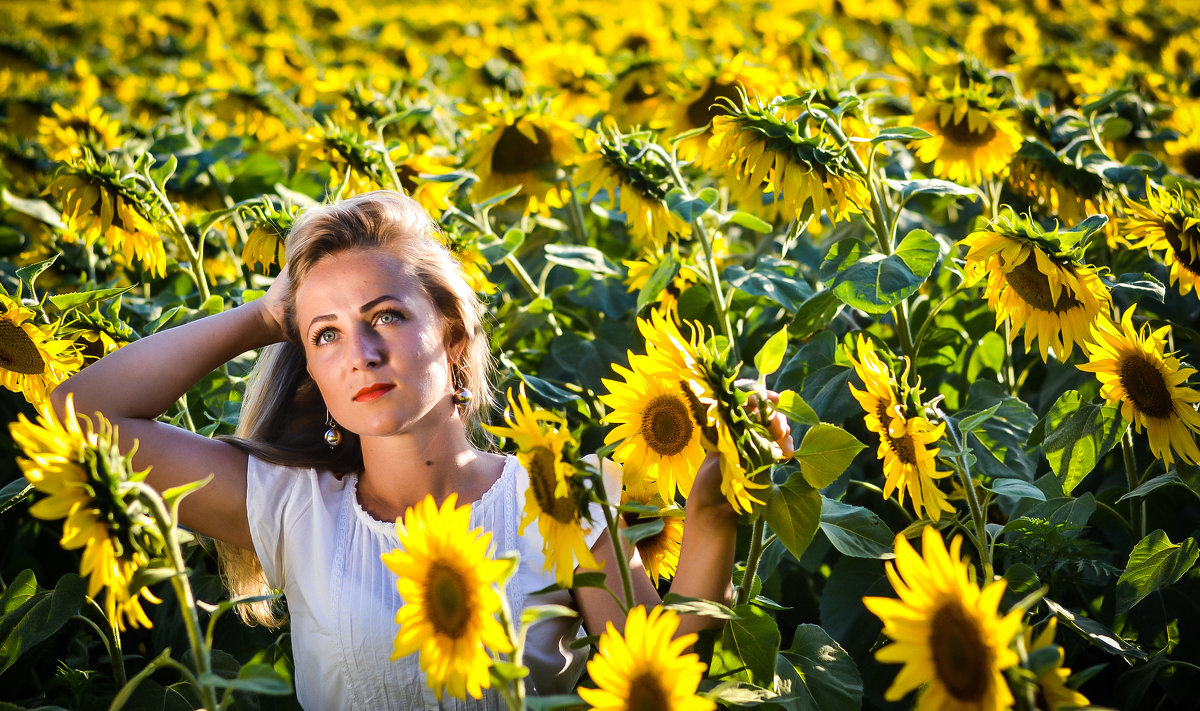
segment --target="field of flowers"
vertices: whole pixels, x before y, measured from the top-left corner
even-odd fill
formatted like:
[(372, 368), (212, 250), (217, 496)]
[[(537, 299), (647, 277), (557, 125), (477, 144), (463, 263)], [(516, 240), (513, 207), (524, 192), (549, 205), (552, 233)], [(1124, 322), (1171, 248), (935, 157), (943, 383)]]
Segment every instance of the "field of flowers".
[[(128, 342), (259, 297), (278, 273), (286, 232), (304, 207), (382, 188), (406, 191), (439, 220), (471, 283), (488, 301), (499, 405), (490, 417), (495, 444), (550, 477), (529, 513), (550, 518), (560, 584), (598, 585), (594, 574), (570, 580), (581, 506), (604, 491), (580, 455), (595, 452), (624, 465), (624, 493), (607, 492), (611, 516), (664, 592), (676, 569), (686, 496), (706, 450), (720, 454), (723, 493), (740, 516), (734, 598), (725, 605), (676, 597), (603, 637), (576, 697), (525, 698), (512, 621), (472, 608), (474, 633), (500, 651), (450, 659), (451, 677), (429, 679), (459, 697), (495, 685), (512, 708), (1055, 709), (1092, 705), (1125, 709), (1193, 708), (1200, 689), (1200, 379), (1188, 364), (1200, 362), (1200, 23), (1190, 0), (813, 0), (679, 3), (570, 1), (361, 3), (341, 0), (52, 1), (0, 3), (0, 417), (5, 421), (0, 480), (0, 708), (295, 709), (288, 631), (242, 625), (219, 580), (213, 547), (173, 524), (183, 491), (151, 492), (100, 418), (89, 429), (53, 418), (46, 394), (68, 376)], [(233, 434), (253, 352), (201, 381), (162, 419), (208, 436)], [(464, 526), (444, 542), (481, 555), (473, 590), (489, 590), (507, 571)], [(426, 540), (389, 560), (407, 600), (420, 600)], [(668, 640), (681, 611), (725, 619), (690, 650)], [(775, 407), (790, 418), (796, 455), (782, 462), (759, 417)], [(413, 515), (449, 530), (462, 515), (430, 505)], [(407, 624), (431, 631), (430, 607), (412, 603)], [(611, 585), (630, 603), (628, 569)], [(430, 642), (420, 653), (443, 656), (453, 645)], [(781, 392), (776, 406), (751, 393)]]

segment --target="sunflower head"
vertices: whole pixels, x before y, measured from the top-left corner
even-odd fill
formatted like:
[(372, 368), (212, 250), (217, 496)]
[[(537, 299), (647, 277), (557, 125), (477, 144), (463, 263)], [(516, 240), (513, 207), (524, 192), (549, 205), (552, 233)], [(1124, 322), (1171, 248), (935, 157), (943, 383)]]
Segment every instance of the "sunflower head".
[(286, 205), (280, 206), (271, 201), (264, 200), (245, 209), (253, 227), (244, 245), (241, 257), (246, 266), (253, 269), (257, 265), (261, 265), (264, 273), (272, 264), (285, 265), (285, 239), (300, 213), (299, 206)]
[(1024, 644), (1031, 664), (1040, 659), (1040, 664), (1031, 669), (1037, 678), (1039, 707), (1050, 711), (1057, 711), (1061, 707), (1084, 707), (1089, 705), (1088, 699), (1081, 693), (1065, 685), (1070, 676), (1070, 669), (1062, 666), (1064, 659), (1064, 650), (1054, 643), (1057, 621), (1057, 617), (1051, 616), (1035, 639), (1033, 626), (1025, 627), (1023, 631)]
[(1074, 161), (1067, 160), (1036, 140), (1026, 139), (1012, 162), (1007, 182), (1013, 190), (1025, 196), (1044, 215), (1054, 218), (1061, 224), (1079, 224), (1091, 215), (1101, 214), (1110, 218), (1103, 229), (1111, 244), (1118, 236), (1117, 222), (1111, 218), (1116, 212), (1113, 195), (1102, 176), (1085, 165), (1076, 165)]
[(68, 396), (62, 421), (48, 402), (43, 404), (36, 423), (23, 416), (9, 426), (12, 437), (25, 455), (17, 460), (27, 480), (44, 496), (30, 508), (31, 515), (44, 520), (63, 520), (63, 534), (60, 544), (67, 549), (83, 548), (80, 574), (89, 579), (88, 594), (94, 597), (104, 589), (106, 614), (120, 626), (151, 627), (138, 598), (158, 602), (135, 578), (135, 574), (149, 566), (161, 548), (150, 509), (139, 490), (147, 472), (133, 472), (131, 462), (133, 456), (120, 453), (116, 429), (97, 412), (95, 423), (84, 417), (85, 427), (75, 413), (72, 396)]
[(1200, 299), (1200, 200), (1195, 193), (1178, 186), (1173, 190), (1147, 183), (1145, 201), (1127, 200), (1124, 225), (1133, 240), (1133, 248), (1145, 247), (1154, 252), (1161, 252), (1170, 270), (1170, 284), (1177, 284), (1181, 294), (1186, 294), (1195, 289)]
[(85, 153), (101, 154), (120, 146), (120, 124), (107, 116), (100, 105), (81, 101), (70, 110), (56, 103), (52, 107), (54, 116), (41, 117), (38, 126), (38, 138), (52, 160), (70, 163), (82, 159)]
[(932, 135), (916, 144), (915, 155), (919, 160), (932, 165), (932, 172), (938, 177), (966, 184), (977, 184), (987, 179), (1005, 174), (1010, 162), (1021, 146), (1022, 136), (1014, 119), (1012, 109), (1004, 108), (1001, 100), (990, 95), (986, 89), (971, 84), (950, 89), (934, 89), (924, 98), (914, 103), (913, 125), (926, 131)]
[(21, 393), (32, 405), (41, 406), (50, 391), (82, 366), (82, 356), (73, 338), (61, 338), (61, 324), (41, 325), (35, 311), (22, 305), (18, 300), (0, 292), (0, 380), (7, 389)]
[(514, 648), (507, 632), (495, 617), (503, 609), (498, 589), (513, 571), (512, 561), (491, 558), (491, 534), (470, 526), (470, 505), (456, 507), (457, 495), (452, 493), (439, 508), (431, 495), (405, 512), (403, 520), (396, 523), (401, 547), (381, 557), (384, 563), (398, 576), (397, 587), (403, 602), (395, 618), (399, 625), (392, 660), (419, 651), (420, 665), (439, 701), (445, 691), (459, 699), (482, 697), (482, 690), (490, 686), (489, 670), (492, 662), (488, 652), (509, 653)]

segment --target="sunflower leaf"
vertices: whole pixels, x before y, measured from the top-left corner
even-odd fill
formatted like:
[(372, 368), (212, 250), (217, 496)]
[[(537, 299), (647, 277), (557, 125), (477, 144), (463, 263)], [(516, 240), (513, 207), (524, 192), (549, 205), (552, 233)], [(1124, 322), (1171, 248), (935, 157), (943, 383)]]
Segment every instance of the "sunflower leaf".
[(128, 286), (52, 295), (48, 300), (62, 313), (83, 306), (102, 301), (127, 292), (135, 287)]
[(779, 401), (775, 404), (776, 409), (783, 413), (790, 419), (800, 424), (807, 425), (816, 425), (821, 422), (815, 411), (795, 392), (791, 390), (785, 390), (779, 393)]
[(807, 483), (801, 474), (794, 472), (784, 485), (772, 485), (765, 510), (764, 517), (771, 530), (797, 559), (801, 557), (813, 539), (821, 520), (822, 499), (818, 491)]
[(16, 272), (20, 280), (32, 288), (38, 276), (55, 263), (60, 254), (55, 254), (48, 259), (20, 268)]
[(893, 546), (894, 534), (882, 520), (870, 510), (823, 497), (820, 527), (837, 550), (847, 556), (862, 558), (889, 559), (894, 558)]
[(621, 528), (620, 535), (632, 544), (635, 544), (644, 539), (657, 535), (663, 531), (665, 524), (661, 518), (656, 518), (646, 522)]
[(1200, 556), (1200, 549), (1195, 540), (1189, 537), (1174, 545), (1165, 532), (1160, 529), (1152, 532), (1138, 543), (1130, 554), (1126, 569), (1117, 581), (1116, 598), (1116, 613), (1122, 615), (1150, 594), (1177, 581), (1190, 570)]
[(636, 304), (636, 313), (641, 313), (645, 306), (653, 301), (657, 301), (663, 291), (679, 271), (680, 263), (673, 253), (668, 253), (655, 269), (644, 286), (639, 291)]
[(669, 210), (677, 215), (686, 222), (691, 223), (705, 213), (716, 201), (718, 194), (713, 188), (706, 188), (694, 196), (690, 196), (679, 188), (674, 188), (667, 194), (665, 199)]
[(33, 485), (22, 476), (10, 482), (0, 489), (0, 514), (11, 508), (26, 498), (33, 491)]
[(521, 626), (531, 625), (541, 621), (563, 617), (577, 617), (578, 613), (571, 608), (561, 605), (548, 604), (528, 607), (523, 611), (520, 617)]
[(727, 622), (719, 638), (715, 641), (710, 672), (714, 677), (726, 674), (738, 679), (768, 686), (772, 684), (780, 640), (780, 632), (774, 620), (764, 611), (754, 605), (741, 605), (733, 608), (738, 617)]
[(1122, 418), (1118, 407), (1108, 403), (1097, 404), (1086, 402), (1078, 391), (1070, 390), (1058, 398), (1044, 421), (1045, 436), (1042, 445), (1051, 468), (1062, 484), (1064, 493), (1069, 495), (1094, 468), (1103, 456), (1117, 444), (1128, 428), (1128, 423)]
[[(19, 576), (0, 599), (0, 610), (4, 611), (0, 621), (0, 673), (4, 672), (23, 654), (55, 633), (77, 613), (84, 602), (86, 583), (81, 577), (73, 573), (69, 573), (60, 578), (53, 591), (37, 591), (33, 575), (30, 570), (28, 577)], [(36, 590), (29, 594), (31, 586)]]
[(865, 243), (855, 239), (844, 239), (834, 244), (820, 268), (820, 277), (827, 282), (831, 282), (834, 293), (846, 304), (871, 314), (882, 314), (916, 292), (929, 276), (941, 258), (941, 245), (928, 231), (918, 229), (911, 232), (904, 238), (891, 256), (872, 251)]
[(811, 427), (805, 434), (799, 448), (795, 453), (795, 458), (799, 461), (801, 472), (806, 482), (815, 489), (821, 489), (833, 483), (846, 469), (865, 445), (847, 431), (835, 425), (821, 423)]
[(788, 336), (787, 328), (785, 327), (769, 339), (755, 356), (754, 361), (755, 368), (758, 372), (760, 377), (764, 377), (773, 374), (780, 366), (787, 348)]
[(602, 252), (592, 247), (572, 245), (546, 244), (545, 249), (546, 260), (551, 263), (569, 267), (587, 274), (600, 274), (620, 278), (622, 274), (608, 259)]
[(43, 200), (32, 198), (21, 198), (14, 195), (5, 188), (0, 188), (0, 202), (10, 207), (17, 212), (37, 220), (57, 229), (66, 229), (61, 220), (61, 213)]
[(662, 603), (665, 608), (681, 613), (702, 615), (716, 619), (726, 620), (735, 619), (738, 615), (731, 609), (718, 603), (703, 599), (689, 597), (675, 593), (667, 593)]
[(931, 137), (931, 134), (923, 129), (913, 126), (894, 126), (882, 130), (879, 135), (871, 139), (870, 143), (873, 145), (888, 141), (913, 141), (922, 140)]
[(1080, 616), (1068, 609), (1048, 598), (1041, 599), (1053, 614), (1066, 626), (1074, 630), (1094, 645), (1107, 652), (1132, 659), (1143, 660), (1149, 659), (1149, 655), (1136, 646), (1123, 639), (1106, 626), (1089, 618)]
[(765, 221), (752, 214), (746, 212), (738, 211), (732, 213), (729, 217), (729, 222), (736, 224), (752, 231), (765, 234), (771, 232), (771, 225)]
[(791, 701), (797, 702), (787, 707), (805, 710), (853, 711), (862, 707), (863, 678), (853, 659), (824, 629), (814, 624), (801, 624), (796, 628), (792, 646), (779, 656), (793, 667), (794, 676), (790, 675), (790, 690), (779, 689), (784, 695), (778, 702)]
[(910, 180), (898, 180), (886, 179), (885, 184), (889, 187), (900, 192), (902, 204), (907, 202), (914, 196), (919, 194), (940, 195), (946, 195), (962, 197), (976, 195), (974, 190), (951, 181), (936, 179)]

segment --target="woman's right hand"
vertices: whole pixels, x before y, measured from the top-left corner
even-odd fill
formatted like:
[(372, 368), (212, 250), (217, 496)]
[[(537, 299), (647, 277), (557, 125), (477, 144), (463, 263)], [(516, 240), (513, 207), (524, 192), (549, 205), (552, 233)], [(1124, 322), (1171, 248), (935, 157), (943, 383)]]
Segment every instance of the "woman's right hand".
[(287, 338), (286, 319), (286, 297), (289, 290), (290, 280), (288, 267), (285, 265), (269, 288), (264, 296), (256, 301), (260, 306), (260, 312), (264, 323), (276, 341), (283, 341)]

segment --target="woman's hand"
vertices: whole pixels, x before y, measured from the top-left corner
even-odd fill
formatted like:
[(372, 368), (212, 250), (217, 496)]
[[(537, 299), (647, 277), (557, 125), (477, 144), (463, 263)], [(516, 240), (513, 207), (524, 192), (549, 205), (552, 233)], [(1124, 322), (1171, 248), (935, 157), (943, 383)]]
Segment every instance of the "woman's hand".
[(265, 295), (255, 302), (259, 304), (261, 317), (268, 331), (273, 337), (273, 341), (283, 341), (287, 338), (286, 319), (286, 300), (290, 285), (290, 277), (288, 267), (285, 265), (267, 291)]

